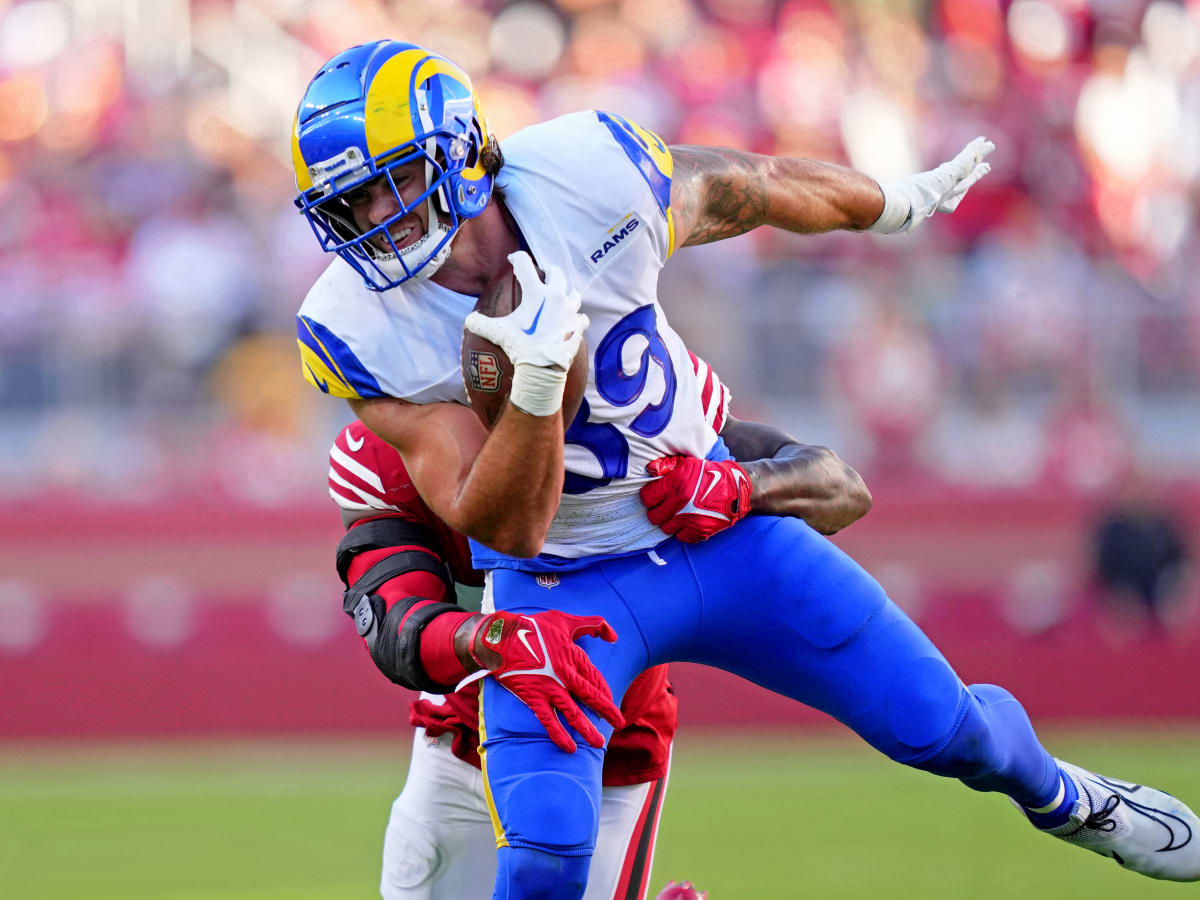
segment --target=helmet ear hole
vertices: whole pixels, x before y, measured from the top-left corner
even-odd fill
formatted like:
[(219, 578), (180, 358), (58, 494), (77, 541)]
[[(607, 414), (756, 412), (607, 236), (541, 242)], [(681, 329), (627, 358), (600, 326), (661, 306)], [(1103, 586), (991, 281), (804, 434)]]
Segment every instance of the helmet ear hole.
[(467, 150), (464, 162), (464, 168), (471, 169), (477, 165), (480, 158), (480, 151), (481, 139), (477, 131), (472, 130), (469, 141), (467, 141)]

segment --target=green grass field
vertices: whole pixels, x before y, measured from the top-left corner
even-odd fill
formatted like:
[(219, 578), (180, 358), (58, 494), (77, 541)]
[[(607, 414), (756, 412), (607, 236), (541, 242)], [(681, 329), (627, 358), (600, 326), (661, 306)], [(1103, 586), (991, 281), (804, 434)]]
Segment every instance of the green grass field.
[[(282, 741), (167, 744), (0, 744), (0, 896), (8, 898), (364, 898), (375, 896), (378, 850), (391, 799), (404, 781), (408, 739), (389, 742)], [(716, 900), (794, 898), (1019, 898), (1200, 897), (1200, 885), (1170, 885), (1142, 879), (1109, 862), (1034, 834), (1001, 797), (975, 794), (953, 783), (895, 766), (850, 741), (830, 738), (720, 737), (686, 732), (679, 741), (651, 887), (657, 890), (670, 878), (691, 878)], [(1050, 733), (1047, 743), (1059, 754), (1118, 777), (1140, 779), (1200, 802), (1200, 733), (1130, 728), (1095, 734)]]

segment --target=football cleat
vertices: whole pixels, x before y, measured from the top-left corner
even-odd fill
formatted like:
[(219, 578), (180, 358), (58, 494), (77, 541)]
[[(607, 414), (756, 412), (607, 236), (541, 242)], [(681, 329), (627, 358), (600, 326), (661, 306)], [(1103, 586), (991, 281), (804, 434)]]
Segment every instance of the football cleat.
[(655, 900), (707, 900), (707, 892), (698, 891), (688, 880), (680, 884), (672, 881), (656, 896)]
[(1200, 880), (1200, 819), (1184, 804), (1169, 794), (1143, 785), (1131, 784), (1105, 777), (1056, 759), (1062, 772), (1074, 782), (1079, 795), (1066, 824), (1043, 831), (1063, 840), (1115, 860), (1123, 867), (1157, 879), (1187, 882)]

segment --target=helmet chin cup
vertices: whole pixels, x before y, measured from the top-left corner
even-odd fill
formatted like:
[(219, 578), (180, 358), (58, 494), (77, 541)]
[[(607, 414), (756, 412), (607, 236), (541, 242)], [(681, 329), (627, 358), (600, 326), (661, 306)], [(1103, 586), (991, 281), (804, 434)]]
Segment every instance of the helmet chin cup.
[[(424, 281), (433, 276), (448, 259), (456, 232), (452, 232), (449, 226), (439, 222), (428, 230), (425, 235), (409, 247), (402, 250), (398, 261), (393, 253), (388, 260), (380, 260), (380, 264), (386, 273), (395, 278), (406, 278), (416, 281)], [(445, 236), (446, 242), (431, 256), (427, 256), (425, 249), (428, 246), (436, 246)]]

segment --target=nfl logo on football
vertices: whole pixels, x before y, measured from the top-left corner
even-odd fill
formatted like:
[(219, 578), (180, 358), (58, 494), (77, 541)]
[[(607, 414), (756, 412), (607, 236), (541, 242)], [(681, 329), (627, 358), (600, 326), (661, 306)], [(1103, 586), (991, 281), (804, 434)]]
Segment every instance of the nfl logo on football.
[(500, 370), (497, 358), (493, 353), (471, 349), (468, 368), (472, 389), (495, 393), (499, 388)]

